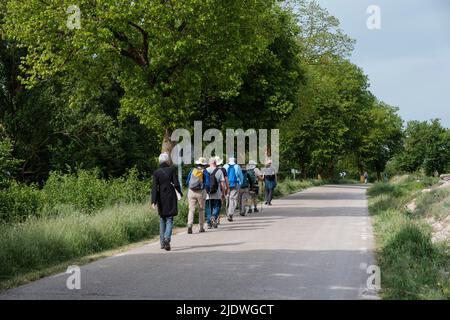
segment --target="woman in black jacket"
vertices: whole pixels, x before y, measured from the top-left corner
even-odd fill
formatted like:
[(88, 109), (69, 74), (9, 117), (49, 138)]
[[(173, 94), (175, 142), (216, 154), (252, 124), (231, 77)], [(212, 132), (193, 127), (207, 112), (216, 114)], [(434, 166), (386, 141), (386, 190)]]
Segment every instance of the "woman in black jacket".
[(160, 168), (155, 171), (153, 175), (152, 198), (151, 202), (153, 208), (157, 208), (160, 219), (160, 236), (161, 248), (170, 251), (171, 247), (170, 246), (173, 224), (173, 217), (178, 214), (177, 197), (175, 190), (176, 189), (181, 195), (182, 193), (175, 169), (169, 165), (169, 157), (167, 153), (162, 153), (159, 157)]

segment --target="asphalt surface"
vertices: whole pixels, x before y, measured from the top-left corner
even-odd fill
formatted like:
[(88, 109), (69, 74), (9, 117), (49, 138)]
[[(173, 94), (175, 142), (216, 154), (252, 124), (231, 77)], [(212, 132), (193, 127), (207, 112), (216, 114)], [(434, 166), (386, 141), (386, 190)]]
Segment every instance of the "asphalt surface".
[(377, 293), (367, 288), (367, 267), (374, 264), (373, 252), (374, 244), (371, 221), (367, 211), (366, 186), (356, 185), (330, 185), (309, 189), (282, 199), (275, 199), (272, 207), (264, 207), (262, 212), (244, 217), (237, 215), (232, 223), (223, 220), (219, 228), (199, 234), (197, 225), (192, 236), (182, 232), (172, 238), (172, 252), (161, 250), (157, 241), (118, 255), (97, 261), (81, 267), (80, 278), (81, 289), (69, 290), (65, 284), (70, 274), (62, 273), (5, 292), (0, 299), (203, 299), (377, 299)]

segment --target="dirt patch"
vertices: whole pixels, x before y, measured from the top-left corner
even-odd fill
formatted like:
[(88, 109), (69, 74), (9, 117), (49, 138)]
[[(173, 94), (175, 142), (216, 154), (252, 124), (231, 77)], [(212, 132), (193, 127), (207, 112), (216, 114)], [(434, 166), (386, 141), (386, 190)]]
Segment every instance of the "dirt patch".
[(437, 220), (435, 218), (431, 218), (427, 219), (427, 221), (431, 226), (433, 230), (432, 233), (432, 239), (433, 243), (440, 242), (446, 242), (449, 246), (450, 248), (450, 214), (448, 214), (445, 218)]

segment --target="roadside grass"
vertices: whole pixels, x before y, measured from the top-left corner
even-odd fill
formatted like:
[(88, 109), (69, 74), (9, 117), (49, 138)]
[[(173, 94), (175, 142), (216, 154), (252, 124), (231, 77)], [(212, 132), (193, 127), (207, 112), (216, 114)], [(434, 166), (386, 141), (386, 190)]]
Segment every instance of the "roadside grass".
[[(327, 183), (327, 181), (321, 180), (296, 180), (286, 179), (282, 182), (278, 183), (274, 191), (274, 197), (281, 197), (289, 195), (293, 193), (299, 192), (302, 190), (316, 186), (319, 186)], [(264, 193), (264, 190), (260, 190), (261, 197)]]
[(154, 214), (150, 214), (148, 205), (129, 205), (119, 205), (100, 211), (94, 215), (88, 215), (77, 212), (69, 211), (62, 213), (57, 218), (38, 218), (32, 217), (23, 223), (14, 225), (4, 225), (0, 227), (0, 273), (2, 282), (17, 275), (30, 273), (68, 260), (119, 247), (158, 234), (158, 217)]
[[(425, 299), (450, 299), (450, 254), (448, 246), (444, 243), (432, 243), (431, 227), (427, 224), (423, 218), (432, 213), (441, 215), (447, 213), (441, 210), (441, 201), (447, 199), (450, 190), (442, 190), (425, 193), (419, 191), (432, 186), (437, 180), (433, 178), (423, 178), (415, 176), (394, 178), (390, 183), (378, 183), (368, 190), (369, 200), (369, 211), (374, 217), (374, 224), (377, 241), (377, 259), (381, 270), (382, 284), (382, 290), (381, 294), (384, 299), (406, 299), (410, 300)], [(407, 212), (404, 205), (417, 198), (418, 207), (413, 214)]]
[[(113, 203), (110, 188), (108, 190), (108, 197), (104, 197), (96, 190), (96, 195), (87, 199), (77, 199), (75, 191), (68, 195), (63, 195), (71, 185), (78, 184), (80, 191), (87, 182), (81, 183), (71, 177), (67, 176), (58, 182), (54, 180), (46, 192), (50, 194), (57, 194), (59, 189), (61, 202), (52, 202), (50, 213), (40, 212), (14, 223), (0, 224), (0, 291), (5, 290), (62, 271), (70, 265), (81, 265), (106, 256), (111, 252), (115, 252), (138, 242), (155, 238), (159, 233), (159, 218), (156, 212), (150, 208), (148, 201), (142, 203), (142, 190), (134, 199), (127, 199), (126, 203), (119, 203), (95, 210), (100, 204), (92, 199), (102, 199), (101, 203)], [(315, 180), (298, 181), (286, 180), (279, 183), (276, 190), (275, 196), (279, 197), (300, 191), (307, 188), (325, 183)], [(185, 227), (187, 222), (188, 204), (185, 196), (179, 203), (179, 214), (175, 218), (174, 227)], [(123, 199), (127, 196), (121, 191), (119, 198)], [(135, 203), (127, 203), (132, 201), (140, 201)], [(89, 180), (86, 176), (81, 179)]]

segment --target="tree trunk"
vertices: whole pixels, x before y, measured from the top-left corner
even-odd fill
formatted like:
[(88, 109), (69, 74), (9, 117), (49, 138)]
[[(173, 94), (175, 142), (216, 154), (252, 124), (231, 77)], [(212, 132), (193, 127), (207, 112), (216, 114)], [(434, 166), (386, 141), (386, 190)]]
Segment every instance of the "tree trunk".
[(171, 132), (169, 129), (165, 129), (165, 131), (162, 143), (161, 152), (164, 153), (164, 152), (168, 154), (169, 156), (171, 166), (172, 164), (172, 162), (171, 153), (176, 144), (175, 143), (174, 141), (171, 141)]
[(360, 183), (364, 183), (365, 181), (364, 173), (364, 169), (362, 165), (359, 165), (358, 168), (360, 176)]
[(333, 161), (330, 161), (328, 167), (328, 179), (333, 179), (334, 177), (334, 165)]

